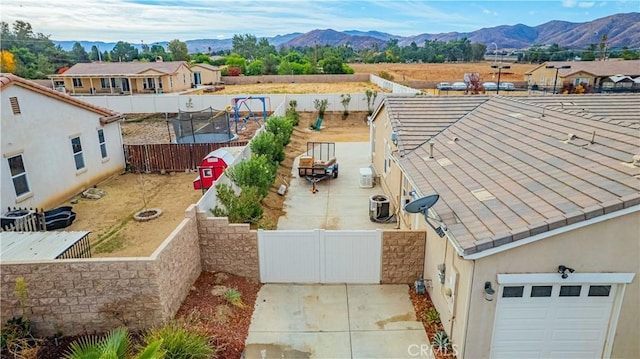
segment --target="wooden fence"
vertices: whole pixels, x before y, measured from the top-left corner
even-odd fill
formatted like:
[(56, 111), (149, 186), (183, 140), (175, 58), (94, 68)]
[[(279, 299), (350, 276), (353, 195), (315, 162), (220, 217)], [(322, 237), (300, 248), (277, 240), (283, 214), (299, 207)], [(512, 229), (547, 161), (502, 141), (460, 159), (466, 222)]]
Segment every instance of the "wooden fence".
[(212, 151), (222, 147), (241, 146), (247, 145), (249, 141), (236, 141), (225, 143), (207, 143), (185, 144), (155, 144), (133, 145), (124, 145), (125, 160), (127, 164), (127, 170), (137, 172), (185, 171), (186, 170), (195, 170), (201, 163), (203, 158)]

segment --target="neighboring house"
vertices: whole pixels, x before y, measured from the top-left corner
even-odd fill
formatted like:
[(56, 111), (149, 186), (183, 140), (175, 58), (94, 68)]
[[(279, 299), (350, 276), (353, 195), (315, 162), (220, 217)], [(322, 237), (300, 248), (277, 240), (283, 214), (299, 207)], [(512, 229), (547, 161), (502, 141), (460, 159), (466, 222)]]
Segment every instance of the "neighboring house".
[[(640, 326), (640, 190), (640, 95), (592, 95), (523, 97), (475, 96), (454, 97), (410, 96), (388, 96), (371, 117), (372, 162), (381, 188), (389, 198), (401, 229), (424, 229), (427, 234), (424, 273), (429, 293), (460, 358), (520, 358), (525, 357), (640, 358), (639, 330)], [(421, 214), (405, 213), (404, 204), (437, 193), (440, 198), (428, 212), (430, 219)]]
[(55, 88), (61, 91), (73, 94), (138, 94), (161, 93), (173, 93), (191, 89), (193, 80), (192, 73), (186, 61), (175, 61), (169, 62), (157, 61), (155, 62), (105, 62), (79, 63), (73, 66), (63, 73), (49, 76)]
[(123, 116), (110, 110), (95, 106), (11, 74), (0, 74), (1, 114), (1, 148), (2, 154), (0, 170), (1, 182), (1, 207), (3, 212), (9, 207), (34, 207), (47, 209), (56, 205), (113, 174), (125, 170), (125, 165), (119, 121)]
[(191, 65), (191, 70), (193, 74), (193, 83), (195, 86), (206, 85), (213, 85), (219, 83), (221, 79), (221, 72), (220, 68), (215, 66), (203, 63), (199, 63)]
[[(582, 84), (586, 84), (596, 89), (600, 89), (610, 76), (629, 76), (633, 78), (640, 76), (640, 60), (612, 60), (605, 61), (581, 61), (559, 62), (546, 62), (534, 68), (525, 74), (525, 79), (530, 86), (536, 85), (540, 88), (544, 88), (549, 89), (553, 87), (556, 80), (556, 68), (564, 66), (570, 66), (570, 69), (557, 69), (557, 89), (561, 89), (564, 84), (571, 84), (575, 86)], [(546, 68), (551, 65), (554, 68)]]
[(631, 90), (634, 86), (634, 79), (629, 76), (621, 75), (611, 76), (606, 78), (602, 80), (601, 84), (603, 90), (614, 90), (612, 91), (621, 90)]

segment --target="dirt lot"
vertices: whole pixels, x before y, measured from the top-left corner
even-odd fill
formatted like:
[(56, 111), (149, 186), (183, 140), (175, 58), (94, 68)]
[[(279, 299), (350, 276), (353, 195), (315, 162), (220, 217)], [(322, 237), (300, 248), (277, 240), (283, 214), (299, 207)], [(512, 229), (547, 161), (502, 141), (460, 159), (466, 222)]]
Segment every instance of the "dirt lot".
[[(79, 230), (91, 231), (90, 237), (93, 257), (149, 256), (184, 218), (184, 210), (191, 204), (197, 202), (202, 192), (192, 188), (192, 180), (196, 177), (196, 173), (148, 174), (137, 174), (130, 173), (115, 176), (99, 184), (97, 188), (106, 191), (107, 195), (98, 200), (81, 199), (73, 207), (78, 219), (66, 230), (72, 231)], [(132, 219), (133, 214), (143, 208), (143, 192), (147, 200), (147, 208), (160, 208), (163, 212), (160, 218), (146, 222), (138, 222)]]
[[(497, 71), (491, 68), (492, 63), (481, 63), (443, 64), (351, 64), (348, 65), (354, 69), (355, 73), (366, 73), (377, 74), (381, 71), (385, 71), (393, 75), (395, 81), (444, 81), (449, 82), (464, 81), (464, 73), (479, 73), (480, 77), (483, 81), (497, 81)], [(527, 64), (508, 64), (512, 67), (507, 70), (503, 70), (501, 74), (501, 81), (524, 81), (524, 73), (534, 68), (537, 65)]]
[[(299, 94), (322, 93), (363, 93), (368, 89), (381, 92), (387, 91), (371, 83), (363, 82), (350, 82), (346, 83), (267, 83), (239, 85), (225, 85), (224, 89), (209, 94), (265, 94)], [(199, 92), (195, 92), (192, 94), (199, 94)]]

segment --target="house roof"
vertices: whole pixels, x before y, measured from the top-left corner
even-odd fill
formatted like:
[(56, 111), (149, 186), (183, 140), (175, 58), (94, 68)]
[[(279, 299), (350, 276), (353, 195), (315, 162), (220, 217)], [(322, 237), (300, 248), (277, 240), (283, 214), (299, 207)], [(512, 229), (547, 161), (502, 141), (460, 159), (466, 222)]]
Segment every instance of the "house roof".
[(186, 61), (172, 61), (168, 62), (105, 62), (79, 63), (74, 65), (62, 74), (52, 76), (55, 77), (70, 77), (87, 76), (110, 75), (114, 76), (118, 75), (123, 76), (128, 76), (139, 75), (149, 71), (154, 71), (160, 74), (174, 74), (182, 66), (188, 67)]
[(198, 63), (191, 65), (191, 68), (196, 67), (200, 67), (213, 71), (220, 71), (220, 69), (219, 67), (204, 63)]
[(84, 109), (95, 113), (101, 115), (100, 120), (103, 125), (121, 119), (123, 115), (114, 111), (85, 102), (50, 88), (40, 85), (32, 81), (24, 79), (15, 75), (8, 73), (0, 73), (0, 92), (12, 85), (16, 85), (43, 95)]
[[(429, 145), (425, 144), (398, 158), (398, 162), (422, 195), (439, 193), (440, 199), (433, 208), (465, 255), (476, 253), (558, 228), (640, 204), (638, 185), (640, 167), (632, 164), (634, 156), (640, 155), (640, 131), (635, 127), (640, 120), (640, 114), (637, 110), (631, 119), (617, 120), (575, 110), (535, 103), (540, 98), (494, 97), (480, 104), (457, 121), (432, 138), (434, 159), (429, 159)], [(623, 107), (640, 104), (640, 95), (611, 96), (599, 95), (591, 98), (593, 111), (604, 113), (607, 106), (595, 104), (613, 98)], [(421, 97), (422, 102), (438, 101), (438, 98)]]
[(444, 96), (432, 97), (429, 101), (425, 101), (419, 96), (387, 96), (382, 105), (387, 109), (393, 130), (398, 134), (398, 141), (397, 146), (401, 155), (418, 147), (484, 102), (488, 100), (489, 96)]
[(581, 72), (586, 72), (591, 74), (596, 77), (606, 77), (620, 74), (634, 77), (640, 75), (640, 60), (611, 60), (607, 61), (582, 61), (548, 62), (541, 64), (524, 74), (530, 74), (539, 69), (548, 66), (558, 67), (567, 65), (572, 67), (568, 69), (558, 69), (558, 77), (566, 77)]

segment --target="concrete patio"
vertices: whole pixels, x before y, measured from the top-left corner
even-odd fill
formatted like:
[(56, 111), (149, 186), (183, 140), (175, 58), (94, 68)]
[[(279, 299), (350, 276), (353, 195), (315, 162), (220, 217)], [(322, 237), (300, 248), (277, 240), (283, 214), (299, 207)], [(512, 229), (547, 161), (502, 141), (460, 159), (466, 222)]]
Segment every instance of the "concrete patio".
[(407, 285), (287, 285), (265, 284), (259, 292), (245, 348), (245, 358), (408, 358), (415, 357), (420, 348), (429, 345), (423, 325), (416, 320), (415, 311), (409, 298)]
[(278, 230), (307, 229), (322, 229), (333, 230), (348, 229), (352, 230), (393, 229), (396, 223), (377, 223), (369, 220), (369, 197), (376, 194), (384, 194), (380, 187), (366, 188), (360, 188), (360, 168), (369, 167), (371, 162), (368, 142), (336, 142), (335, 147), (336, 156), (339, 164), (339, 176), (335, 179), (328, 179), (318, 182), (317, 187), (318, 191), (314, 195), (311, 191), (312, 184), (304, 178), (298, 177), (298, 170), (299, 156), (294, 162), (292, 172), (293, 176), (288, 190), (284, 208), (287, 214), (279, 218), (278, 225)]

